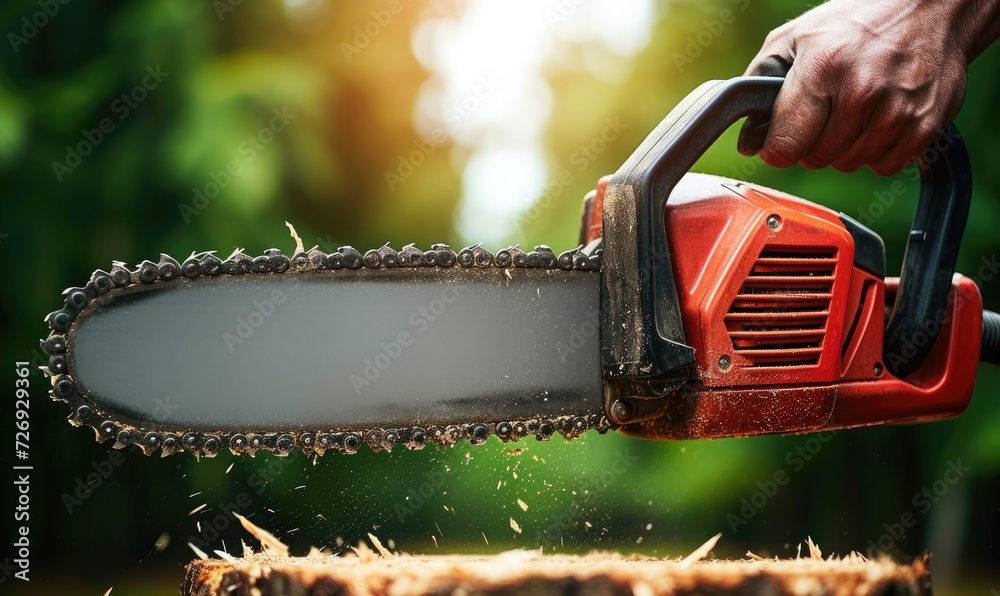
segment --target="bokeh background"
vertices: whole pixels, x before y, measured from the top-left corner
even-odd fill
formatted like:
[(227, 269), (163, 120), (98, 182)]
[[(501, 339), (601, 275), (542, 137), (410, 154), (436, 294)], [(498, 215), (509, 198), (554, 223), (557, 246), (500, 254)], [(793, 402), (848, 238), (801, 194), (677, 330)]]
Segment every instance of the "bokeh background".
[[(44, 315), (59, 306), (61, 289), (82, 283), (99, 266), (206, 250), (294, 248), (283, 223), (292, 221), (309, 247), (484, 242), (492, 250), (514, 242), (549, 244), (558, 251), (575, 246), (580, 200), (602, 174), (613, 172), (671, 107), (703, 80), (740, 75), (768, 31), (807, 8), (803, 2), (784, 0), (629, 1), (601, 0), (373, 0), (143, 1), (15, 0), (0, 8), (0, 239), (3, 376), (9, 394), (2, 408), (3, 436), (12, 442), (14, 361), (39, 362)], [(199, 463), (187, 455), (149, 459), (137, 451), (112, 452), (65, 422), (66, 407), (49, 401), (46, 380), (36, 372), (32, 378), (31, 585), (12, 579), (9, 564), (0, 565), (0, 589), (26, 593), (175, 594), (193, 545), (239, 554), (244, 534), (228, 512), (239, 511), (304, 553), (312, 545), (339, 552), (372, 533), (405, 552), (496, 552), (513, 548), (579, 553), (599, 548), (668, 557), (686, 554), (717, 532), (724, 533), (714, 556), (793, 555), (808, 535), (827, 553), (865, 551), (881, 540), (898, 558), (932, 550), (932, 567), (941, 593), (996, 594), (1000, 586), (1000, 373), (982, 366), (969, 412), (955, 420), (928, 425), (848, 431), (820, 440), (796, 436), (660, 444), (594, 434), (575, 441), (530, 442), (342, 456), (238, 459), (226, 453)], [(1000, 99), (1000, 49), (993, 47), (971, 67), (968, 98), (958, 120), (972, 154), (976, 192), (958, 268), (979, 278), (987, 306), (1000, 308), (1000, 282), (996, 278), (1000, 201), (1000, 145), (995, 118)], [(869, 174), (775, 170), (736, 154), (733, 129), (698, 163), (698, 170), (762, 182), (864, 219), (885, 238), (891, 271), (898, 270), (917, 189), (880, 204), (892, 181)], [(8, 562), (14, 492), (7, 480), (1, 527)], [(942, 484), (949, 461), (968, 467), (956, 484)], [(917, 521), (902, 537), (889, 534), (907, 512)], [(789, 474), (788, 484), (764, 494), (778, 471)], [(4, 476), (10, 474), (12, 445), (0, 448)], [(607, 472), (620, 457), (630, 463), (620, 475)], [(925, 488), (937, 492), (928, 506), (918, 497)]]

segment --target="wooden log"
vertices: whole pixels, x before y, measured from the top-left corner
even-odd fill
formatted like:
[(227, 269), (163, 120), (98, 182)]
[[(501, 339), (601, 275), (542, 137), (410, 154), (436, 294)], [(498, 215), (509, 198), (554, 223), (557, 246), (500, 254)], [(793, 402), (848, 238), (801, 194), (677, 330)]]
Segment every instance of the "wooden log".
[(859, 594), (932, 594), (927, 555), (906, 566), (887, 560), (872, 561), (855, 553), (842, 558), (822, 558), (817, 548), (807, 557), (783, 560), (754, 558), (734, 561), (698, 560), (701, 556), (680, 560), (664, 560), (611, 553), (594, 553), (584, 556), (544, 555), (536, 551), (513, 551), (491, 556), (467, 556), (453, 555), (417, 556), (377, 553), (362, 547), (348, 556), (328, 556), (314, 553), (304, 558), (275, 552), (247, 553), (243, 558), (205, 559), (189, 563), (181, 594), (194, 596), (223, 595), (322, 595), (343, 594), (400, 596), (404, 595), (479, 594), (553, 594), (622, 595), (755, 594), (836, 595)]

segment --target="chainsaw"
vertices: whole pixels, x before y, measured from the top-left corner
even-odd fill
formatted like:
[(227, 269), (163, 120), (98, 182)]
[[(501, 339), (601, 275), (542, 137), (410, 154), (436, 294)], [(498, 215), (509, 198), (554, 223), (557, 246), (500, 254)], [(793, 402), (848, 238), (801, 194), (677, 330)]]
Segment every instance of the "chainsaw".
[(583, 202), (580, 246), (557, 254), (545, 245), (529, 251), (513, 246), (493, 253), (478, 245), (455, 250), (444, 244), (359, 251), (347, 245), (329, 253), (300, 246), (289, 256), (274, 248), (254, 257), (238, 250), (223, 260), (210, 250), (179, 261), (165, 254), (131, 268), (121, 262), (94, 272), (85, 286), (66, 289), (62, 307), (45, 318), (51, 332), (43, 342), (54, 399), (70, 405), (69, 423), (94, 429), (98, 441), (164, 455), (182, 451), (210, 458), (226, 448), (236, 454), (355, 452), (365, 445), (376, 451), (466, 441), (572, 438), (594, 429), (650, 439), (721, 438), (931, 421), (957, 416), (968, 406), (979, 361), (1000, 362), (1000, 315), (985, 310), (974, 280), (953, 273), (971, 199), (971, 163), (955, 126), (946, 129), (923, 161), (919, 199), (899, 278), (887, 277), (884, 243), (874, 232), (848, 216), (766, 187), (687, 171), (728, 126), (748, 116), (740, 143), (758, 146), (783, 78), (752, 76), (704, 83), (672, 110), (613, 176), (604, 177)]

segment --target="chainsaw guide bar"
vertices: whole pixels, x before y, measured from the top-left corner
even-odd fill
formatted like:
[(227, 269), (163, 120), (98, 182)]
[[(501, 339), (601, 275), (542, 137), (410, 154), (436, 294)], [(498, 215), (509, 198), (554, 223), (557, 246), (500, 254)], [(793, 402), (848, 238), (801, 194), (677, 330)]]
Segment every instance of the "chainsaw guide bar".
[(506, 277), (513, 278), (511, 269), (548, 270), (563, 276), (587, 275), (596, 279), (600, 266), (601, 247), (599, 241), (557, 255), (544, 245), (527, 252), (515, 246), (493, 253), (476, 244), (456, 252), (444, 244), (435, 244), (426, 252), (409, 245), (397, 252), (387, 245), (363, 253), (347, 245), (327, 254), (315, 248), (289, 257), (277, 249), (266, 250), (262, 256), (251, 257), (239, 249), (223, 261), (213, 251), (194, 254), (182, 262), (162, 254), (158, 262), (144, 261), (131, 270), (122, 262), (115, 262), (110, 271), (96, 270), (85, 286), (66, 289), (64, 307), (45, 317), (52, 333), (40, 343), (50, 359), (43, 371), (51, 378), (53, 399), (67, 403), (72, 408), (68, 420), (73, 426), (91, 426), (99, 443), (112, 439), (117, 450), (135, 444), (148, 456), (158, 449), (163, 457), (183, 450), (198, 456), (212, 457), (226, 448), (238, 455), (254, 455), (259, 449), (285, 456), (297, 447), (308, 455), (321, 455), (328, 451), (355, 453), (363, 444), (378, 452), (401, 445), (411, 449), (422, 449), (428, 442), (447, 447), (463, 440), (479, 445), (492, 436), (511, 442), (530, 435), (545, 441), (557, 432), (570, 439), (592, 429), (605, 433), (611, 426), (602, 409), (589, 405), (563, 415), (548, 413), (524, 418), (474, 421), (448, 421), (419, 426), (350, 425), (345, 428), (224, 429), (166, 428), (154, 418), (112, 413), (83, 388), (74, 368), (73, 343), (79, 322), (107, 301), (147, 289), (165, 288), (207, 277), (286, 278), (307, 272), (314, 276), (355, 275), (359, 280), (375, 274), (393, 275), (392, 270), (436, 269), (446, 280), (460, 282), (466, 274), (504, 270)]

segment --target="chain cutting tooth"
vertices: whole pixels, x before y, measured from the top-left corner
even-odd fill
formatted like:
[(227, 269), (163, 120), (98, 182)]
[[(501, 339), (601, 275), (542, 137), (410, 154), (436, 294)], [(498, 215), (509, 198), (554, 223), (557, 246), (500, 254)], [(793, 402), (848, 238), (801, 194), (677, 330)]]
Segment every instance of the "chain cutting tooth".
[(425, 266), (423, 259), (423, 251), (415, 247), (414, 244), (410, 244), (403, 247), (403, 249), (398, 253), (398, 257), (400, 266), (411, 267), (418, 267)]
[(171, 433), (164, 436), (161, 445), (161, 456), (164, 457), (174, 454), (180, 447), (180, 438), (175, 434)]
[(77, 311), (81, 310), (87, 306), (94, 295), (92, 286), (88, 288), (70, 288), (64, 291), (65, 299), (65, 307)]
[(229, 438), (228, 445), (231, 452), (236, 455), (241, 455), (248, 454), (249, 448), (249, 442), (247, 436), (241, 433), (231, 435)]
[(241, 248), (236, 248), (223, 262), (223, 272), (229, 275), (239, 275), (248, 271), (243, 269), (242, 262), (250, 260), (249, 256), (245, 254)]
[(150, 455), (157, 449), (161, 447), (163, 439), (159, 432), (151, 431), (144, 434), (138, 443), (146, 456)]
[(136, 438), (136, 434), (133, 430), (126, 428), (121, 428), (115, 435), (115, 442), (113, 446), (114, 449), (122, 449), (135, 443)]
[(211, 459), (216, 456), (222, 448), (222, 439), (217, 435), (213, 434), (209, 434), (202, 437), (200, 441), (200, 454)]
[(94, 288), (97, 295), (103, 294), (111, 290), (114, 286), (114, 284), (109, 273), (97, 268), (91, 276), (90, 281)]
[(288, 270), (291, 266), (291, 261), (280, 249), (274, 248), (264, 250), (264, 256), (268, 259), (269, 270), (276, 273), (282, 273)]
[(304, 256), (306, 263), (297, 267), (304, 270), (307, 269), (321, 270), (327, 268), (327, 255), (321, 251), (316, 246), (307, 251)]
[(206, 275), (211, 276), (219, 275), (224, 272), (222, 260), (215, 255), (214, 250), (201, 255), (199, 261), (202, 272)]
[(59, 374), (65, 374), (68, 372), (67, 367), (67, 363), (64, 355), (60, 354), (57, 354), (50, 357), (47, 365), (48, 371), (50, 375)]
[(557, 264), (560, 269), (567, 270), (572, 270), (574, 266), (574, 254), (577, 249), (573, 249), (562, 252), (559, 256), (558, 255)]
[(118, 426), (111, 420), (103, 420), (95, 429), (97, 436), (97, 440), (100, 444), (104, 442), (117, 434)]
[(512, 262), (511, 250), (515, 248), (514, 246), (507, 248), (498, 250), (494, 257), (494, 263), (497, 267), (506, 268), (511, 266)]
[(381, 255), (379, 249), (370, 249), (363, 255), (363, 263), (366, 268), (379, 268), (382, 264)]
[(247, 448), (249, 455), (254, 456), (258, 450), (264, 449), (266, 446), (264, 437), (259, 434), (255, 433), (248, 435), (248, 444)]
[(352, 454), (357, 452), (362, 443), (361, 437), (355, 433), (347, 433), (343, 438), (343, 449), (344, 453)]
[(363, 265), (363, 257), (361, 252), (351, 246), (348, 245), (338, 248), (338, 252), (343, 255), (343, 266), (350, 269), (360, 269)]
[(514, 267), (519, 268), (525, 268), (529, 266), (527, 253), (521, 249), (519, 245), (514, 245), (507, 249), (511, 256), (511, 261)]
[(132, 279), (131, 273), (124, 262), (118, 261), (114, 261), (111, 268), (110, 276), (113, 283), (116, 287), (124, 287), (130, 284)]
[(451, 267), (455, 265), (457, 261), (457, 254), (452, 250), (448, 244), (439, 243), (432, 245), (431, 249), (437, 253), (436, 265), (444, 267)]
[(536, 247), (535, 251), (540, 255), (541, 263), (541, 267), (549, 269), (557, 267), (557, 256), (549, 246), (543, 244)]
[(298, 435), (296, 442), (297, 446), (301, 448), (306, 454), (312, 453), (315, 448), (316, 438), (313, 432), (305, 432)]
[(398, 253), (390, 247), (389, 243), (387, 243), (377, 251), (380, 257), (381, 264), (386, 267), (396, 267), (401, 265)]
[(291, 269), (298, 271), (307, 270), (311, 268), (311, 263), (308, 254), (305, 252), (296, 251), (291, 258)]
[(201, 275), (201, 265), (200, 261), (196, 255), (194, 253), (184, 261), (181, 267), (181, 272), (184, 277), (191, 278), (197, 277)]
[(161, 253), (159, 261), (156, 265), (158, 276), (163, 280), (168, 281), (175, 278), (181, 274), (181, 266), (177, 261), (168, 255)]
[(156, 280), (158, 273), (157, 264), (149, 260), (145, 260), (139, 263), (134, 274), (142, 283), (150, 283)]

